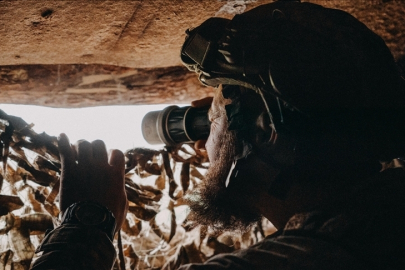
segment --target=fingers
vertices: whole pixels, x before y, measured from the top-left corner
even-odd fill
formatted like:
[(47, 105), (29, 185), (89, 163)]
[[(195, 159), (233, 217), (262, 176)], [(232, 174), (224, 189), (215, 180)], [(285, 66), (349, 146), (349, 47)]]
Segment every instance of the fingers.
[(107, 164), (108, 160), (107, 150), (105, 144), (102, 140), (96, 140), (91, 143), (85, 140), (78, 140), (72, 148), (74, 149), (71, 152), (70, 158), (74, 161), (76, 157), (79, 164), (81, 163), (86, 164), (95, 163), (99, 164), (103, 163)]
[(93, 160), (93, 151), (91, 143), (87, 141), (83, 140), (80, 140), (75, 143), (74, 148), (76, 149), (77, 155), (77, 160), (79, 165), (82, 165), (91, 164)]
[(96, 140), (91, 143), (92, 147), (92, 153), (94, 162), (98, 164), (107, 164), (108, 162), (108, 157), (106, 147), (104, 142), (100, 140)]
[(120, 150), (114, 149), (110, 151), (109, 157), (109, 161), (108, 163), (112, 166), (116, 167), (118, 171), (119, 170), (124, 170), (125, 168), (125, 159), (124, 155)]
[(205, 145), (207, 141), (208, 140), (200, 140), (196, 141), (194, 145), (195, 149), (202, 150), (207, 150), (205, 149)]
[(109, 163), (112, 167), (115, 172), (116, 177), (115, 178), (115, 183), (117, 188), (122, 188), (122, 190), (124, 189), (125, 181), (125, 176), (124, 178), (125, 172), (125, 158), (123, 153), (119, 150), (114, 149), (110, 151), (109, 156)]
[(96, 140), (91, 143), (85, 140), (81, 140), (77, 141), (73, 147), (71, 147), (68, 139), (65, 134), (61, 134), (58, 141), (62, 163), (72, 166), (76, 164), (76, 157), (79, 164), (89, 165), (94, 163), (97, 164), (107, 163), (115, 167), (121, 168), (125, 168), (125, 158), (123, 153), (119, 150), (112, 150), (109, 157), (108, 156), (105, 143), (101, 140)]
[(210, 106), (213, 100), (213, 97), (205, 97), (205, 98), (197, 100), (191, 102), (191, 106), (197, 108), (205, 107)]

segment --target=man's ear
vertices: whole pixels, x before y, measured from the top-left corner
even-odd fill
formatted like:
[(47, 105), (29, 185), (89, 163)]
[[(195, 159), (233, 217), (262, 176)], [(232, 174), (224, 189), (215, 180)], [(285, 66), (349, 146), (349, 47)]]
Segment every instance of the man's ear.
[(295, 165), (297, 156), (297, 140), (291, 136), (287, 133), (282, 132), (282, 130), (278, 130), (277, 133), (276, 139), (274, 145), (274, 156), (275, 160), (284, 166), (288, 166)]
[(273, 128), (272, 128), (270, 119), (268, 113), (264, 110), (256, 119), (255, 123), (256, 127), (255, 142), (256, 144), (271, 143), (274, 141), (274, 135), (276, 134)]
[(293, 137), (288, 135), (288, 133), (285, 133), (281, 130), (276, 133), (274, 130), (271, 140), (262, 147), (259, 151), (261, 156), (266, 155), (271, 161), (273, 166), (277, 169), (279, 173), (275, 177), (268, 191), (269, 195), (281, 200), (285, 199), (293, 183), (296, 176), (295, 173), (295, 167), (297, 160), (296, 149), (297, 145), (297, 141)]

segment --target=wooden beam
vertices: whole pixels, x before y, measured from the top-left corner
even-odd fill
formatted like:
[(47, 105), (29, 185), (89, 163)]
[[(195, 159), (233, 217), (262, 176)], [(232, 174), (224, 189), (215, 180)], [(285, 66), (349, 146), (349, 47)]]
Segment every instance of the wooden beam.
[(0, 66), (0, 103), (38, 105), (52, 107), (86, 107), (106, 105), (164, 104), (183, 103), (189, 103), (193, 100), (212, 95), (212, 88), (205, 87), (199, 83), (196, 74), (180, 66), (151, 69), (138, 69), (107, 65), (64, 64), (66, 65), (28, 65)]

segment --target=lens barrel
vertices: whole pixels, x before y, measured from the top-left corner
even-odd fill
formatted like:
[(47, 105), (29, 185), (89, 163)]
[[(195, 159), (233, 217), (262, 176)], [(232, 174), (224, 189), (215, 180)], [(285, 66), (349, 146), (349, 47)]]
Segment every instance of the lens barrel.
[(189, 106), (184, 107), (170, 106), (160, 111), (153, 111), (146, 114), (142, 121), (142, 133), (145, 140), (150, 144), (163, 144), (173, 146), (178, 144), (194, 142), (201, 139), (207, 139), (210, 131), (210, 123), (208, 117), (208, 111), (209, 107), (201, 108), (196, 108)]

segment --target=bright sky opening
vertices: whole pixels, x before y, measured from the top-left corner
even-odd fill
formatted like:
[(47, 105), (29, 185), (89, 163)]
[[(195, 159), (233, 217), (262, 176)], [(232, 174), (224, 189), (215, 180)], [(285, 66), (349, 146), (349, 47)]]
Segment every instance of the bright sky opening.
[(149, 145), (142, 136), (141, 125), (142, 120), (145, 114), (151, 111), (161, 110), (168, 106), (168, 104), (160, 105), (109, 106), (67, 109), (61, 108), (53, 108), (29, 105), (16, 105), (2, 104), (0, 107), (5, 113), (20, 117), (30, 124), (34, 124), (33, 130), (38, 133), (45, 132), (50, 135), (57, 136), (61, 133), (67, 133), (71, 143), (75, 143), (77, 140), (84, 139), (90, 141), (100, 139), (104, 141), (108, 149), (117, 149), (124, 151), (137, 147), (143, 147), (156, 149), (160, 149), (164, 145)]

